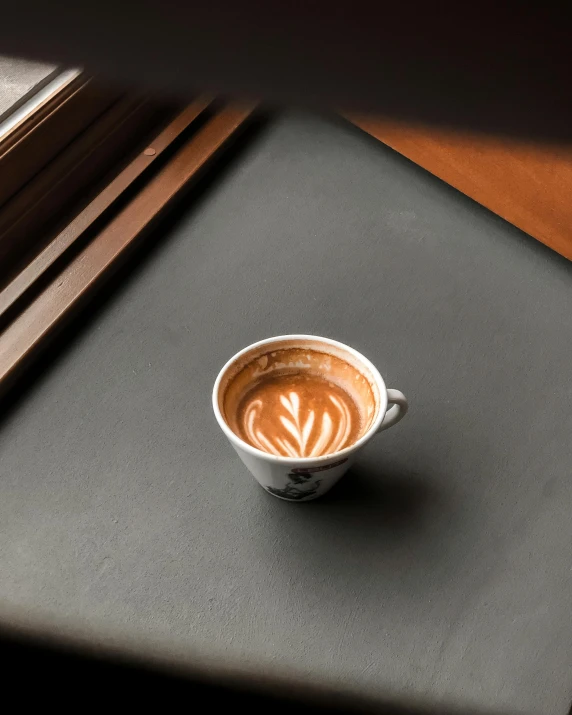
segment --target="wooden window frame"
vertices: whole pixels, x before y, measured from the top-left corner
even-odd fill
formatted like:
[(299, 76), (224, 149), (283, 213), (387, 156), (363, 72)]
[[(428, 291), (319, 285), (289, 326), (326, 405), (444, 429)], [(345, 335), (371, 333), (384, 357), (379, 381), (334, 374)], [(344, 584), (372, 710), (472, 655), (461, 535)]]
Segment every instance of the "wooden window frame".
[[(140, 107), (157, 108), (157, 103), (124, 95), (117, 98), (61, 152), (57, 154), (0, 209), (0, 253), (12, 251), (0, 287), (0, 396), (4, 397), (32, 361), (50, 341), (99, 291), (106, 282), (133, 252), (157, 221), (215, 161), (256, 115), (255, 104), (221, 103), (206, 97), (198, 97), (190, 105), (172, 112), (169, 121), (145, 135), (145, 142), (129, 153), (118, 156), (118, 146), (125, 137), (124, 124), (130, 131), (150, 115)], [(56, 229), (45, 230), (46, 213), (69, 210), (69, 185), (90, 179), (92, 163), (101, 169), (99, 158), (102, 153), (116, 159), (114, 166), (89, 199), (80, 203)], [(27, 247), (25, 256), (20, 249), (24, 234), (24, 226), (34, 238)], [(117, 111), (124, 122), (109, 121)], [(65, 185), (66, 190), (53, 192), (56, 185)], [(27, 207), (28, 211), (19, 212), (18, 205)]]
[(93, 79), (80, 72), (71, 71), (69, 79), (12, 127), (0, 140), (0, 208), (4, 204), (68, 144), (119, 98), (122, 92), (101, 86)]
[(85, 198), (108, 173), (141, 142), (150, 131), (173, 115), (176, 108), (172, 103), (161, 102), (144, 95), (125, 92), (107, 87), (81, 73), (72, 73), (68, 81), (10, 129), (0, 142), (0, 289), (40, 248), (54, 228), (66, 220), (66, 214), (73, 213)]

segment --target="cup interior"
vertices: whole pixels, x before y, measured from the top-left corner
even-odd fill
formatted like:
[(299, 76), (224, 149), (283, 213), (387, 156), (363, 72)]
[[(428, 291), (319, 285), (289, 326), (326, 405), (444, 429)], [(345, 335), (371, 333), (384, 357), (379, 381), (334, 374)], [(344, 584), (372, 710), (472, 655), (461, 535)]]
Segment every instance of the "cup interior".
[[(285, 336), (255, 344), (241, 352), (226, 365), (218, 379), (218, 391), (215, 397), (220, 414), (226, 425), (238, 439), (244, 442), (237, 420), (242, 399), (256, 385), (275, 374), (289, 372), (307, 372), (319, 375), (341, 388), (350, 396), (360, 412), (360, 428), (353, 444), (365, 436), (378, 419), (386, 392), (380, 393), (380, 376), (370, 362), (354, 350), (340, 343), (310, 336)], [(333, 451), (322, 457), (335, 455), (337, 451)]]

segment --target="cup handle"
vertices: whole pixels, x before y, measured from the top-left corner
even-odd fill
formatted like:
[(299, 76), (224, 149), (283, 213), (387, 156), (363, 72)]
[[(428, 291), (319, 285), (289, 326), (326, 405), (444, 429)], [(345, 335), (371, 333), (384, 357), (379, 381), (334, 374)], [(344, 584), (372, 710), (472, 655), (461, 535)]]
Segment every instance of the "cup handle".
[(404, 417), (408, 410), (408, 403), (406, 398), (403, 393), (398, 390), (392, 389), (387, 389), (388, 404), (392, 405), (387, 411), (381, 424), (377, 431), (378, 433), (391, 427), (401, 420)]

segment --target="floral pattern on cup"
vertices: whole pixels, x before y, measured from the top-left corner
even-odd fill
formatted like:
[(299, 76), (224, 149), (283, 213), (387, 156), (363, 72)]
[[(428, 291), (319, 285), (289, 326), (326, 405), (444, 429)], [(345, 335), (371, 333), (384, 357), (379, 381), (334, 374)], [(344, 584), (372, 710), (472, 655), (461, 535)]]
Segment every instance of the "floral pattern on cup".
[(308, 480), (312, 480), (312, 474), (305, 472), (296, 473), (291, 471), (288, 475), (290, 480), (283, 489), (279, 489), (272, 487), (265, 486), (266, 491), (274, 495), (285, 499), (297, 501), (313, 497), (317, 492), (321, 483), (321, 479), (314, 482)]

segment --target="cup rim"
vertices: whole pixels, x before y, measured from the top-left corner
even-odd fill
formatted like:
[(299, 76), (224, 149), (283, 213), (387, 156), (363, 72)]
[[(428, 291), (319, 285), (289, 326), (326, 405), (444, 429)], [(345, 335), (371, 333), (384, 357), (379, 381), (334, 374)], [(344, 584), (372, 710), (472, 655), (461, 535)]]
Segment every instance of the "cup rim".
[[(218, 423), (223, 432), (233, 445), (254, 456), (276, 464), (314, 465), (345, 457), (366, 443), (378, 430), (386, 414), (388, 402), (386, 385), (380, 373), (373, 363), (361, 353), (345, 343), (329, 338), (314, 335), (298, 334), (290, 334), (271, 337), (257, 341), (240, 350), (229, 359), (220, 370), (213, 386), (212, 399), (213, 410)], [(234, 363), (238, 359), (253, 349), (285, 340), (311, 340), (324, 343), (347, 351), (360, 361), (369, 371), (377, 384), (379, 395), (379, 404), (376, 416), (369, 428), (357, 441), (341, 450), (316, 457), (291, 457), (274, 455), (263, 451), (249, 444), (233, 432), (228, 425), (220, 410), (218, 396), (221, 383), (226, 372)]]

